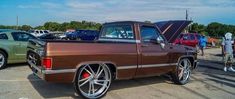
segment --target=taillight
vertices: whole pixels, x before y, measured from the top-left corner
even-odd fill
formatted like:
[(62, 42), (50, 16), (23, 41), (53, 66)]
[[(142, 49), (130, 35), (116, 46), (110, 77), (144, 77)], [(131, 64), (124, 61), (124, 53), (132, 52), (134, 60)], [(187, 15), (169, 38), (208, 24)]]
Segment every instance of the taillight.
[(50, 70), (52, 67), (52, 59), (50, 58), (44, 58), (43, 61), (43, 66), (46, 70)]

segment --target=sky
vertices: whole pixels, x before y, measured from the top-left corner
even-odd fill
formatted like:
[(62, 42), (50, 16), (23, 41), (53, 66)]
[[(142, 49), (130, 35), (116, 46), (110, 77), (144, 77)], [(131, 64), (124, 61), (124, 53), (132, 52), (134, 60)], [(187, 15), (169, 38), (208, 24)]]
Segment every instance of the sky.
[(18, 15), (19, 21), (19, 25), (25, 25), (23, 24), (34, 26), (42, 25), (46, 22), (50, 21), (62, 23), (63, 22), (78, 21), (82, 21), (82, 20), (98, 22), (100, 23), (116, 21), (125, 21), (129, 20), (136, 21), (149, 21), (154, 22), (168, 20), (181, 20), (185, 19), (185, 13), (188, 9), (189, 18), (198, 23), (203, 24), (208, 24), (212, 22), (218, 22), (226, 24), (230, 24), (235, 25), (235, 0), (0, 0), (0, 25), (16, 25), (16, 18)]

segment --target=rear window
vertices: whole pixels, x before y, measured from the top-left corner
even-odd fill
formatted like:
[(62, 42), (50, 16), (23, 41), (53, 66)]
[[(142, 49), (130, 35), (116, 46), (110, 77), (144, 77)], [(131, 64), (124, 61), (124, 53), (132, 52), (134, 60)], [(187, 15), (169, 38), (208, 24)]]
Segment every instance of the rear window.
[(134, 39), (134, 37), (133, 30), (131, 25), (111, 25), (109, 26), (105, 26), (102, 31), (101, 38), (114, 39)]
[(1, 40), (4, 39), (8, 39), (7, 35), (5, 34), (0, 34), (0, 38)]
[(48, 31), (44, 31), (44, 33), (50, 33)]

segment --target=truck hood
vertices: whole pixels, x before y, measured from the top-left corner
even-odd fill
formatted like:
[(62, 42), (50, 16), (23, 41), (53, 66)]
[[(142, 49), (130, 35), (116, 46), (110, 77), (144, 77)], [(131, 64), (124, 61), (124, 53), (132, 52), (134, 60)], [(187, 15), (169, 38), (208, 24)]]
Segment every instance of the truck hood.
[(172, 20), (168, 21), (163, 21), (154, 23), (160, 30), (161, 32), (165, 37), (168, 41), (169, 43), (173, 43), (174, 42), (177, 37), (178, 39), (178, 37), (181, 33), (192, 21), (182, 20)]

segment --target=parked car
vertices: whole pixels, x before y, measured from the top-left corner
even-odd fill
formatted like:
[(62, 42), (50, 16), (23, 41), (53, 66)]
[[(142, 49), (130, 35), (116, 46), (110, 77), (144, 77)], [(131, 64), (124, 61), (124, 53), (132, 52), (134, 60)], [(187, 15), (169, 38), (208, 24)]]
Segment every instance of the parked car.
[(0, 69), (2, 69), (7, 66), (5, 65), (8, 63), (17, 63), (26, 62), (26, 50), (27, 44), (29, 39), (35, 39), (37, 38), (28, 33), (20, 31), (14, 30), (5, 30), (4, 32), (0, 32)]
[(46, 40), (53, 40), (60, 39), (60, 37), (56, 36), (57, 35), (50, 33), (46, 33), (48, 34), (44, 34), (38, 37), (39, 39)]
[(184, 33), (186, 34), (181, 34), (178, 39), (177, 38), (174, 42), (174, 44), (180, 44), (193, 47), (198, 47), (199, 39), (200, 39), (200, 35), (196, 33)]
[(74, 32), (67, 33), (66, 37), (71, 40), (96, 40), (94, 39), (98, 38), (99, 35), (99, 31), (93, 30), (77, 30)]
[[(175, 45), (168, 43), (168, 39), (165, 39), (164, 35), (170, 35), (167, 33), (161, 34), (155, 24), (131, 21), (124, 21), (122, 22), (115, 22), (103, 24), (98, 40), (93, 42), (81, 41), (48, 41), (30, 40), (28, 47), (27, 57), (29, 65), (35, 75), (49, 82), (53, 82), (74, 83), (75, 91), (81, 96), (85, 98), (100, 98), (105, 95), (113, 80), (124, 79), (130, 79), (134, 78), (154, 76), (169, 73), (173, 79), (172, 79), (175, 83), (183, 85), (189, 81), (191, 73), (191, 70), (195, 69), (197, 65), (197, 54), (194, 48), (181, 45)], [(177, 35), (181, 34), (177, 31)]]
[(3, 32), (12, 30), (14, 29), (0, 29), (0, 32)]
[(31, 30), (28, 32), (37, 37), (38, 37), (45, 34), (49, 33), (49, 31), (47, 30)]

